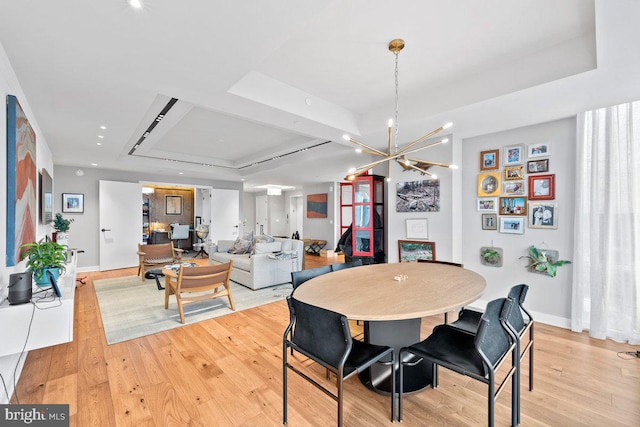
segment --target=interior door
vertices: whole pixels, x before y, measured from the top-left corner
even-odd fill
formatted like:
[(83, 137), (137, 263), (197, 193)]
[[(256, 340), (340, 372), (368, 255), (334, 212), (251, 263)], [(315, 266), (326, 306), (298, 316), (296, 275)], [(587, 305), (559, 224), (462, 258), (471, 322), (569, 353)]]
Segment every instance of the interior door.
[(268, 200), (266, 195), (262, 196), (256, 196), (256, 223), (255, 234), (259, 235), (264, 234), (269, 234), (270, 231), (268, 227)]
[(239, 204), (239, 191), (227, 189), (212, 189), (211, 196), (211, 217), (210, 238), (214, 243), (219, 240), (234, 240), (238, 237), (240, 213)]
[(137, 245), (142, 242), (142, 195), (140, 183), (105, 181), (100, 179), (99, 184), (99, 247), (100, 271), (138, 266)]

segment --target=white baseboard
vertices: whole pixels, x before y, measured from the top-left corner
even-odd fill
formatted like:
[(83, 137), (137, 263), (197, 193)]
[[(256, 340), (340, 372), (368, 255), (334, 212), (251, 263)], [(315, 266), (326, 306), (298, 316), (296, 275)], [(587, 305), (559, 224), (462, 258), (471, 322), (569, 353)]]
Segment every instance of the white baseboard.
[(99, 266), (88, 266), (84, 267), (78, 267), (76, 270), (77, 273), (79, 273), (94, 272), (99, 271)]
[[(565, 329), (571, 329), (571, 321), (569, 318), (565, 318), (531, 310), (528, 310), (531, 314), (536, 322), (558, 327)], [(488, 301), (478, 300), (468, 306), (476, 310), (483, 311), (487, 305)]]

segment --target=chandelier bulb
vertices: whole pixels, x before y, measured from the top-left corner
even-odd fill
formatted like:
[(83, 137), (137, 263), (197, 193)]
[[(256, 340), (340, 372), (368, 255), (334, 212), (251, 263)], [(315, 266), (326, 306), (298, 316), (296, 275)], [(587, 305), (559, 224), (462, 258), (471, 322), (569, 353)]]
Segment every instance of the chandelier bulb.
[(362, 149), (361, 148), (357, 148), (354, 150), (358, 153), (362, 153)]
[(391, 178), (390, 177), (386, 177), (386, 181), (389, 182), (391, 182)]
[(443, 144), (447, 144), (445, 143), (449, 142), (449, 139), (447, 138), (445, 138), (441, 140), (442, 145)]
[(344, 140), (349, 141), (351, 140), (351, 137), (347, 134), (345, 134), (342, 136)]
[(451, 122), (449, 122), (445, 124), (442, 127), (443, 129), (447, 129), (453, 126), (453, 123)]
[(438, 179), (437, 175), (433, 174), (431, 174), (431, 179), (436, 180)]
[(393, 119), (389, 119), (388, 122), (388, 127), (391, 128), (393, 127)]
[(357, 169), (355, 168), (350, 168), (348, 171), (348, 173), (352, 174), (356, 172)]
[(458, 169), (458, 166), (454, 164), (452, 164), (448, 166), (450, 167), (448, 168), (453, 169)]

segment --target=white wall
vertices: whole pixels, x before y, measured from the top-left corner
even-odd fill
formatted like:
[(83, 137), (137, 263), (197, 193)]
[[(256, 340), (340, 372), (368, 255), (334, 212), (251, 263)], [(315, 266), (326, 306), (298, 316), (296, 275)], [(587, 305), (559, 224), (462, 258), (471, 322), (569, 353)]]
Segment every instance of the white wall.
[[(391, 164), (391, 181), (386, 184), (386, 206), (387, 210), (386, 227), (387, 242), (386, 243), (387, 259), (389, 263), (398, 262), (398, 240), (406, 240), (406, 219), (426, 218), (428, 220), (429, 238), (423, 240), (435, 242), (437, 260), (460, 262), (459, 258), (454, 256), (453, 222), (454, 214), (453, 210), (454, 198), (459, 196), (453, 190), (454, 176), (460, 172), (449, 168), (435, 167), (431, 168), (430, 172), (436, 174), (440, 183), (440, 210), (436, 212), (396, 212), (396, 196), (398, 183), (427, 180), (429, 176), (423, 176), (419, 172), (405, 171), (395, 162)], [(442, 162), (448, 164), (453, 163), (453, 144), (443, 144), (417, 153), (413, 156), (420, 159)], [(439, 135), (437, 139), (447, 138), (452, 139), (451, 135)]]
[[(304, 211), (303, 218), (303, 231), (304, 235), (299, 236), (302, 238), (310, 238), (328, 241), (324, 249), (335, 249), (338, 237), (335, 224), (336, 198), (336, 184), (328, 182), (319, 184), (305, 185), (303, 192), (303, 207)], [(314, 194), (320, 194), (327, 193), (327, 218), (307, 218), (307, 195)]]
[[(17, 97), (36, 135), (36, 163), (38, 172), (45, 168), (55, 179), (51, 152), (39, 127), (36, 118), (31, 110), (29, 103), (10, 64), (4, 49), (0, 43), (0, 95), (4, 101), (7, 95), (13, 95)], [(20, 262), (14, 267), (6, 267), (6, 196), (6, 168), (7, 160), (6, 109), (4, 105), (0, 110), (0, 162), (0, 174), (3, 178), (0, 188), (0, 304), (9, 304), (6, 300), (8, 292), (7, 288), (10, 274), (17, 272), (21, 272), (25, 270), (24, 262)], [(15, 382), (20, 375), (26, 354), (21, 358), (17, 355), (9, 356), (0, 358), (0, 372), (8, 389), (9, 394), (13, 394), (14, 370), (17, 372)], [(37, 220), (36, 237), (41, 240), (50, 229), (49, 225), (39, 224), (39, 216)], [(8, 398), (0, 387), (0, 404), (7, 403)], [(1, 325), (0, 327), (10, 327), (10, 325)]]
[[(462, 260), (465, 266), (483, 275), (487, 281), (487, 288), (482, 298), (484, 302), (504, 296), (512, 285), (523, 283), (529, 284), (527, 308), (544, 316), (536, 319), (568, 328), (571, 313), (571, 295), (572, 265), (561, 266), (556, 277), (552, 278), (546, 275), (528, 272), (525, 267), (526, 261), (518, 258), (527, 254), (529, 245), (558, 250), (561, 259), (571, 259), (573, 251), (574, 213), (575, 154), (576, 118), (569, 118), (467, 139), (463, 141), (462, 170), (462, 232), (461, 236)], [(481, 213), (476, 211), (477, 186), (480, 152), (516, 144), (529, 144), (547, 142), (551, 144), (550, 169), (548, 173), (555, 174), (555, 200), (558, 204), (558, 229), (533, 229), (526, 227), (523, 235), (507, 234), (481, 229)], [(485, 266), (480, 263), (480, 247), (493, 245), (504, 250), (504, 265), (500, 268)]]

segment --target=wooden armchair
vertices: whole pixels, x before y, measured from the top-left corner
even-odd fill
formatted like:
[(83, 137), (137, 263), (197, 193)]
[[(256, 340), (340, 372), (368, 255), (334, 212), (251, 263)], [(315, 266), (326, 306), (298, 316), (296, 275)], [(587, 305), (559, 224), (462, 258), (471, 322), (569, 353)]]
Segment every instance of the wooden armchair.
[(174, 249), (172, 241), (171, 243), (146, 245), (138, 244), (139, 268), (138, 275), (141, 275), (142, 281), (145, 281), (145, 275), (148, 270), (160, 267), (169, 264), (177, 263), (181, 259), (183, 250), (181, 249)]
[[(181, 264), (176, 281), (172, 280), (166, 283), (165, 296), (165, 309), (168, 309), (169, 298), (171, 294), (175, 294), (180, 316), (180, 322), (185, 324), (183, 308), (183, 303), (192, 302), (223, 297), (228, 297), (231, 310), (235, 309), (229, 285), (230, 274), (232, 270), (233, 261), (231, 259), (228, 263), (208, 266), (194, 267), (185, 267)], [(202, 293), (192, 297), (183, 297), (182, 293)], [(210, 293), (203, 293), (207, 291), (213, 291)]]

